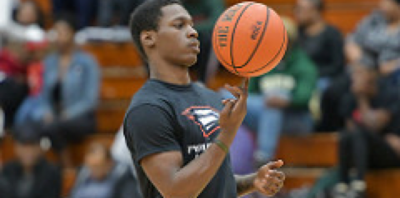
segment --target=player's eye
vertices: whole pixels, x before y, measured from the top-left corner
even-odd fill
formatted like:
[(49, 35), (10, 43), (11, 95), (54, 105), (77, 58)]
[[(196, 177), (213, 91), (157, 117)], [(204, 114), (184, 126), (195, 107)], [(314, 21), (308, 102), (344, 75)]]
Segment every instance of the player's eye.
[(174, 24), (174, 27), (178, 29), (182, 29), (184, 27), (184, 23), (183, 22), (179, 22), (179, 23)]

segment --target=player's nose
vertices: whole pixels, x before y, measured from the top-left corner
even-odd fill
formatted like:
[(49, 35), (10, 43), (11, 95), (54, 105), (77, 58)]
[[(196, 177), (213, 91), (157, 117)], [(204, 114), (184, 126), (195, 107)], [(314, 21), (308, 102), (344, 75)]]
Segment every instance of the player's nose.
[(189, 25), (188, 36), (190, 38), (196, 38), (197, 40), (198, 36), (198, 33), (196, 29), (194, 27), (190, 26)]

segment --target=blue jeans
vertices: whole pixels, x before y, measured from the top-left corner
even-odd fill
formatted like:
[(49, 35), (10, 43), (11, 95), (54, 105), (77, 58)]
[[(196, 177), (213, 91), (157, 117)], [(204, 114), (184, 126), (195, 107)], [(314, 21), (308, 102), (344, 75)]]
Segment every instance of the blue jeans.
[(257, 132), (258, 153), (262, 155), (267, 160), (274, 158), (277, 145), (281, 132), (294, 135), (305, 135), (311, 132), (313, 124), (311, 116), (308, 111), (299, 111), (285, 110), (268, 107), (265, 103), (265, 97), (261, 95), (250, 94), (247, 103), (247, 114), (243, 123), (252, 130)]

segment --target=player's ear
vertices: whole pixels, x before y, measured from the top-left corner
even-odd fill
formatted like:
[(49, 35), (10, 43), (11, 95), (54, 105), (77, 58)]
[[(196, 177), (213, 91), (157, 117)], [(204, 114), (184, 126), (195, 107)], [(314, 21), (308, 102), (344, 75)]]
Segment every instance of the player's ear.
[(146, 47), (151, 48), (154, 46), (155, 46), (155, 44), (157, 36), (155, 31), (143, 31), (141, 34), (141, 39), (140, 37), (142, 45)]

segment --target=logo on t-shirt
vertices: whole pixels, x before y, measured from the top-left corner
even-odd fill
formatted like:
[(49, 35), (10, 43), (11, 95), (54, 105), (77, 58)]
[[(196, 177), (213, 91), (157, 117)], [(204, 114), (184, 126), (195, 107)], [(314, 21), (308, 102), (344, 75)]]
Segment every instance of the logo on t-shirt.
[(209, 106), (191, 106), (182, 112), (182, 115), (185, 115), (197, 125), (199, 126), (201, 131), (203, 132), (203, 136), (205, 137), (209, 137), (209, 136), (220, 128), (219, 123), (219, 111), (218, 111), (213, 108)]

